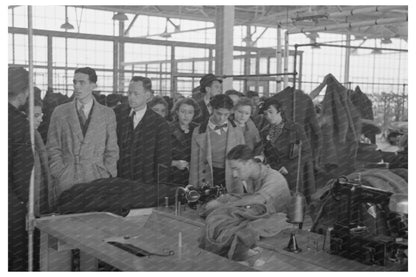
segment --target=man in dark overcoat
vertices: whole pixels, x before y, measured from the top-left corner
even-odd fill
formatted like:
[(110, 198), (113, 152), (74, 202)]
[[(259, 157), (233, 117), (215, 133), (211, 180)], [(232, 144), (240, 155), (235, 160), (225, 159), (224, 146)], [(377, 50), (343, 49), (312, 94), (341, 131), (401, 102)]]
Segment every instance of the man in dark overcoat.
[(146, 90), (151, 87), (151, 83), (149, 79), (141, 76), (134, 76), (130, 82), (128, 92), (128, 98), (129, 104), (123, 104), (119, 106), (116, 112), (117, 124), (117, 135), (120, 152), (120, 157), (118, 163), (118, 177), (137, 181), (141, 183), (147, 184), (151, 187), (155, 187), (158, 179), (162, 183), (167, 182), (169, 177), (169, 169), (171, 165), (171, 154), (170, 129), (167, 121), (151, 109), (146, 106)]
[(26, 116), (17, 109), (26, 103), (29, 92), (29, 74), (24, 68), (9, 68), (8, 71), (8, 166), (8, 267), (9, 271), (28, 271), (28, 235), (26, 229), (26, 216), (29, 193), (30, 177), (34, 162), (34, 158), (31, 146), (29, 123)]

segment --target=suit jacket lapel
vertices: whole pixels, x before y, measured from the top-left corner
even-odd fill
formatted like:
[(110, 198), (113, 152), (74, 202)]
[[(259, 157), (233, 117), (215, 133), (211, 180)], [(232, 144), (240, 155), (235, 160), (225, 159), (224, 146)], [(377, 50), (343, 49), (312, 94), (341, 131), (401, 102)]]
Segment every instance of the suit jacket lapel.
[(229, 149), (230, 151), (232, 147), (235, 146), (235, 135), (233, 126), (232, 126), (229, 121), (227, 125), (228, 126), (227, 133), (226, 149), (226, 153), (228, 153)]
[(198, 131), (194, 134), (196, 135), (195, 139), (197, 143), (202, 150), (202, 155), (205, 156), (207, 161), (211, 168), (212, 168), (212, 160), (211, 145), (209, 132), (208, 128), (209, 128), (207, 125), (207, 130), (203, 133), (200, 134)]
[(134, 118), (130, 117), (128, 118), (131, 119), (133, 126), (132, 124), (132, 128), (135, 130), (133, 132), (135, 133), (139, 131), (139, 129), (141, 129), (145, 128), (145, 125), (147, 121), (147, 117), (151, 116), (149, 108), (147, 107), (146, 111), (143, 116), (142, 118), (135, 128), (134, 127)]
[(68, 121), (74, 131), (75, 135), (79, 138), (80, 142), (84, 140), (84, 138), (79, 120), (78, 114), (76, 108), (76, 100), (74, 100), (73, 103), (72, 107), (70, 110)]
[(94, 103), (92, 109), (91, 118), (89, 123), (88, 128), (86, 132), (85, 139), (86, 141), (92, 139), (90, 138), (94, 139), (94, 134), (98, 133), (96, 131), (96, 130), (102, 127), (101, 126), (100, 122), (103, 122), (104, 119), (102, 118), (101, 107), (99, 107), (97, 102), (94, 100), (93, 99)]

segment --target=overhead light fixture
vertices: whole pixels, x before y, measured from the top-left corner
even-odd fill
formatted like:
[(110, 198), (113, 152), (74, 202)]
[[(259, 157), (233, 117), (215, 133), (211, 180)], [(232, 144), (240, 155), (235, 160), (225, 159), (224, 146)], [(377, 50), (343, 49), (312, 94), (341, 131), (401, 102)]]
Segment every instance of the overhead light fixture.
[(121, 21), (127, 21), (128, 19), (128, 18), (126, 14), (122, 12), (117, 12), (117, 13), (113, 15), (112, 19), (114, 20)]
[(168, 34), (167, 28), (167, 24), (164, 31), (164, 32), (159, 35), (160, 37), (165, 38), (170, 38), (172, 36), (169, 32)]
[(166, 31), (168, 30), (166, 30), (158, 36), (161, 36), (159, 37), (166, 38), (170, 38), (172, 35), (171, 34)]
[(383, 38), (381, 41), (382, 44), (391, 44), (392, 42), (393, 41), (389, 38)]
[(382, 54), (382, 50), (380, 49), (373, 49), (371, 53), (372, 54), (376, 55), (381, 54)]
[(356, 56), (357, 54), (358, 56), (358, 50), (359, 49), (355, 48), (350, 51), (350, 55)]
[(60, 26), (60, 28), (66, 30), (70, 30), (74, 29), (74, 26), (73, 25), (69, 23), (67, 12), (67, 6), (65, 6), (65, 23)]

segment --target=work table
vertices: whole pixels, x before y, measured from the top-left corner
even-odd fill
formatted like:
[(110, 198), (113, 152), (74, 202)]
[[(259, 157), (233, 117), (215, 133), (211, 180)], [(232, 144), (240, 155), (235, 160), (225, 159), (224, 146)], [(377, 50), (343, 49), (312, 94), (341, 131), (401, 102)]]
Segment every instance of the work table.
[[(148, 209), (122, 217), (109, 213), (91, 213), (45, 217), (36, 220), (36, 226), (41, 232), (41, 271), (70, 270), (71, 249), (80, 249), (81, 255), (81, 270), (97, 270), (97, 259), (101, 260), (120, 270), (127, 271), (245, 271), (250, 270), (273, 271), (386, 271), (391, 269), (379, 266), (370, 266), (330, 254), (322, 250), (323, 236), (303, 230), (291, 229), (286, 229), (273, 237), (260, 240), (257, 245), (260, 252), (256, 257), (257, 261), (249, 267), (247, 263), (236, 262), (198, 248), (198, 241), (204, 222), (197, 214), (195, 210), (189, 209), (182, 211), (180, 216), (175, 216), (172, 208), (160, 208), (156, 209)], [(105, 242), (110, 237), (133, 237), (138, 241), (142, 241), (157, 249), (169, 249), (176, 253), (172, 256), (160, 256), (138, 257)], [(299, 247), (303, 250), (299, 253), (292, 253), (283, 249), (288, 245), (291, 232), (295, 232)]]

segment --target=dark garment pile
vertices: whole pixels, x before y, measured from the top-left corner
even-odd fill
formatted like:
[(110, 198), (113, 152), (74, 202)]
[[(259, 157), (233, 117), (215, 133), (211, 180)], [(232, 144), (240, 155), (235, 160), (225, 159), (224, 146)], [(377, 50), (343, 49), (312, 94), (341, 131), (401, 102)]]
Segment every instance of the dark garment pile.
[(57, 206), (59, 214), (66, 214), (92, 212), (109, 212), (123, 216), (127, 215), (132, 208), (143, 208), (156, 207), (164, 204), (164, 197), (167, 196), (171, 199), (174, 199), (175, 189), (176, 188), (162, 184), (158, 186), (154, 184), (150, 184), (119, 178), (103, 178), (87, 183), (77, 184), (62, 193), (58, 200)]
[(361, 124), (360, 114), (350, 100), (347, 89), (341, 85), (338, 81), (333, 78), (328, 79), (326, 93), (322, 103), (322, 114), (320, 119), (323, 142), (323, 146), (320, 158), (320, 164), (330, 173), (335, 176), (345, 175), (351, 173), (355, 170), (355, 163), (360, 136)]
[[(315, 110), (312, 100), (308, 95), (303, 92), (299, 90), (294, 91), (292, 87), (288, 87), (271, 97), (278, 100), (282, 105), (283, 111), (286, 118), (301, 125), (304, 130), (312, 150), (312, 155), (314, 162), (318, 161), (319, 155), (321, 151), (322, 145), (322, 135)], [(295, 113), (292, 111), (295, 110)]]

